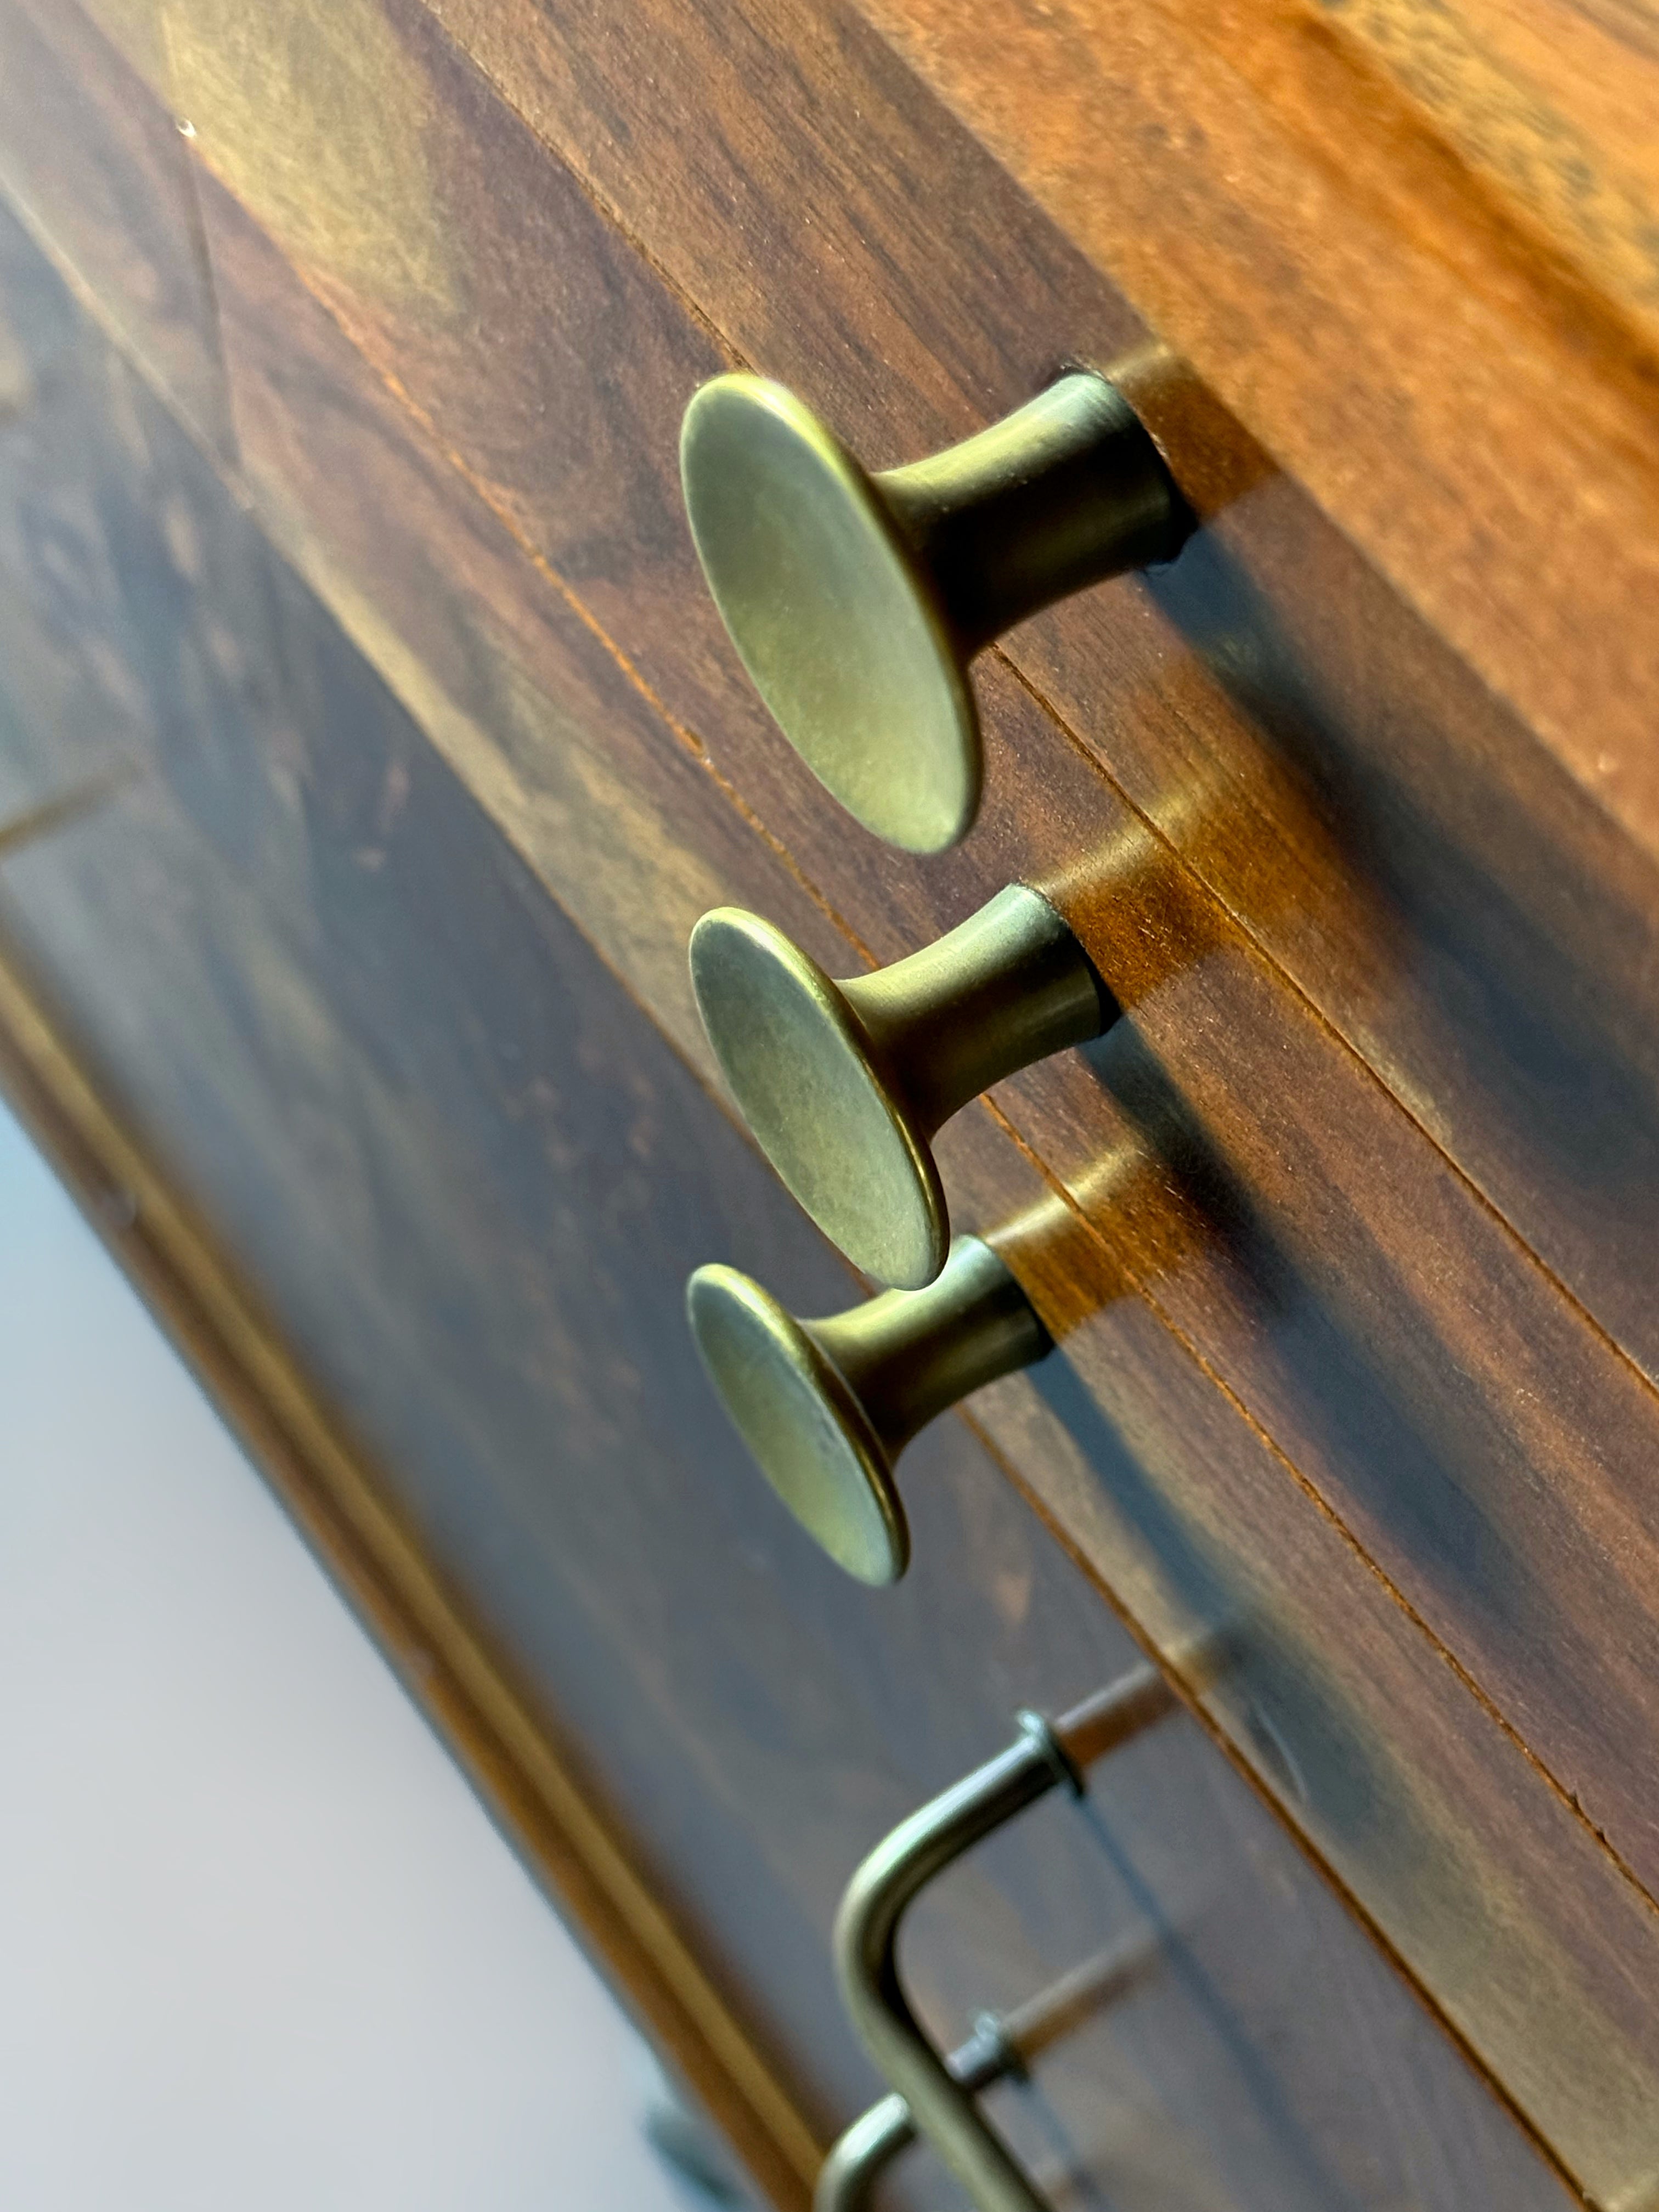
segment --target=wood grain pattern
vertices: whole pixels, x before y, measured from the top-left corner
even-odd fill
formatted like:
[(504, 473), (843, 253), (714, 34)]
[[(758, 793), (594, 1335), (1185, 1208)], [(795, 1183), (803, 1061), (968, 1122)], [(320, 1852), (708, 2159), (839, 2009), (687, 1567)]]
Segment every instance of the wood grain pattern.
[[(1425, 1639), (1397, 1634), (1357, 1548), (1332, 1521), (1284, 1510), (1282, 1455), (1170, 1352), (1142, 1302), (1121, 1294), (1088, 1317), (1065, 1311), (1085, 1268), (1064, 1234), (1048, 1261), (1027, 1249), (1016, 1262), (1041, 1308), (1060, 1322), (1064, 1356), (981, 1401), (975, 1417), (1133, 1616), (1172, 1652), (1208, 1636), (1225, 1644), (1231, 1665), (1205, 1702), (1227, 1736), (1348, 1884), (1381, 1933), (1403, 1951), (1526, 2112), (1540, 2124), (1595, 2203), (1649, 2203), (1654, 2185), (1653, 2088), (1634, 2053), (1651, 2012), (1645, 1968), (1627, 1978), (1616, 1956), (1637, 1934), (1639, 1908), (1605, 1861), (1594, 1873), (1577, 1857), (1579, 1824), (1569, 1805), (1542, 1810), (1521, 1747), (1482, 1740), (1468, 1729), (1455, 1680)], [(1575, 1928), (1549, 1932), (1566, 1893), (1540, 1875), (1559, 1852)], [(1607, 1954), (1587, 1929), (1616, 1923), (1624, 1931)], [(1137, 1176), (1130, 1158), (1102, 1177), (1119, 1191)]]
[[(1085, 1178), (1091, 1160), (1139, 1126), (1180, 1180), (1203, 1183), (1218, 1233), (1165, 1281), (1166, 1227), (1156, 1218), (1125, 1220), (1108, 1231), (1176, 1331), (1360, 1539), (1395, 1587), (1535, 1752), (1558, 1787), (1650, 1888), (1659, 1887), (1659, 1835), (1644, 1778), (1654, 1725), (1653, 1542), (1644, 1503), (1659, 1401), (1576, 1317), (1467, 1186), (1277, 981), (1224, 910), (1195, 887), (1076, 748), (1063, 748), (1030, 698), (994, 665), (983, 687), (992, 708), (994, 775), (1006, 797), (959, 855), (930, 867), (905, 867), (845, 833), (776, 766), (778, 747), (710, 740), (864, 945), (887, 958), (935, 931), (1013, 875), (1050, 884), (1132, 1012), (1132, 1022), (1091, 1073), (1051, 1068), (1018, 1086), (1018, 1126), (1061, 1176)], [(226, 325), (239, 385), (264, 392), (252, 446), (268, 446), (281, 419), (270, 335), (319, 330), (297, 295), (282, 309), (243, 302), (246, 228), (221, 254)], [(349, 476), (307, 467), (289, 504), (337, 514)], [(499, 179), (540, 158), (501, 118), (487, 135)], [(1111, 899), (1097, 896), (1079, 854), (1140, 855)], [(571, 852), (546, 847), (539, 859), (562, 897), (586, 899)], [(630, 640), (669, 683), (668, 637), (648, 612)], [(654, 416), (658, 448), (671, 446), (682, 387), (671, 376)], [(458, 370), (444, 366), (416, 394), (433, 420)], [(449, 158), (483, 176), (484, 138), (474, 133)], [(612, 507), (607, 547), (624, 559), (634, 521)], [(574, 253), (593, 218), (578, 201), (566, 247)], [(215, 198), (209, 221), (215, 240), (237, 226)], [(266, 465), (295, 481), (293, 440)], [(411, 348), (398, 383), (428, 373)], [(545, 533), (568, 511), (549, 497)], [(447, 64), (422, 46), (436, 84)]]
[[(672, 669), (681, 687), (705, 672), (701, 699), (672, 710), (698, 727), (736, 698), (720, 621), (696, 592), (672, 448), (639, 429), (726, 363), (724, 351), (500, 102), (418, 5), (296, 0), (261, 15), (252, 52), (225, 37), (223, 15), (243, 15), (233, 0), (203, 0), (166, 14), (178, 100), (192, 118), (194, 150), (305, 274), (306, 281), (513, 529), (614, 636), (628, 631), (630, 658), (648, 685)], [(268, 52), (292, 73), (280, 111), (257, 98)], [(746, 710), (757, 733), (766, 724), (757, 704)]]
[[(975, 21), (971, 41), (947, 11), (899, 0), (870, 11), (1085, 250), (1110, 265), (1126, 290), (1349, 534), (1650, 854), (1659, 830), (1659, 783), (1645, 730), (1656, 556), (1651, 264), (1653, 187), (1604, 113), (1592, 135), (1570, 112), (1569, 72), (1522, 56), (1503, 5), (1127, 9), (1094, 0), (1052, 10), (1010, 4)], [(1651, 64), (1613, 47), (1588, 90), (1651, 89)], [(1539, 12), (1571, 36), (1573, 9)]]
[(235, 201), (210, 185), (204, 200), (228, 316), (234, 319), (233, 391), (248, 477), (269, 525), (430, 735), (595, 943), (627, 977), (684, 1053), (712, 1076), (714, 1066), (691, 999), (684, 945), (697, 916), (740, 888), (831, 963), (848, 958), (846, 936), (694, 739), (670, 725), (502, 521), (436, 453)]
[[(999, 1741), (1020, 1698), (1061, 1704), (1128, 1657), (1129, 1639), (958, 1424), (945, 1424), (919, 1452), (918, 1529), (929, 1560), (896, 1599), (875, 1600), (829, 1567), (755, 1485), (697, 1377), (679, 1310), (681, 1277), (695, 1259), (743, 1244), (804, 1303), (836, 1303), (848, 1285), (751, 1151), (592, 954), (410, 720), (137, 382), (106, 361), (106, 376), (57, 390), (80, 413), (82, 483), (59, 480), (57, 498), (101, 518), (106, 551), (75, 642), (38, 621), (40, 565), (0, 563), (0, 674), (10, 728), (43, 747), (64, 703), (101, 681), (79, 642), (131, 660), (158, 614), (146, 517), (171, 511), (174, 547), (244, 545), (245, 560), (176, 561), (170, 615), (181, 667), (223, 632), (269, 639), (286, 680), (275, 695), (248, 688), (236, 718), (183, 683), (157, 695), (133, 665), (121, 750), (144, 771), (74, 826), (13, 846), (3, 865), (4, 919), (87, 1036), (93, 1085), (138, 1132), (143, 1193), (119, 1240), (139, 1247), (158, 1162), (259, 1283), (273, 1321), (373, 1472), (356, 1505), (394, 1583), (442, 1562), (427, 1609), (472, 1642), (471, 1663), (563, 1741), (568, 1770), (621, 1830), (705, 1975), (743, 1996), (725, 2015), (822, 2114), (869, 2094), (830, 1991), (826, 1920), (852, 1860), (891, 1820)], [(1127, 2201), (1249, 2199), (1306, 2208), (1559, 2203), (1559, 2185), (1261, 1806), (1185, 1720), (1115, 1760), (1091, 1820), (1054, 1805), (942, 1891), (916, 1936), (919, 1985), (944, 2033), (1126, 1929), (1156, 1937), (1159, 1971), (1045, 2078), (1024, 2141), (1072, 2140), (1071, 2159)], [(456, 1693), (454, 1638), (404, 1657), (442, 1712)], [(26, 472), (9, 540), (52, 530)], [(0, 1010), (16, 1024), (15, 962), (0, 973)], [(910, 2203), (943, 2203), (918, 2166)], [(78, 402), (122, 389), (103, 421)]]
[[(1654, 868), (1241, 431), (1186, 382), (1140, 394), (1211, 528), (1167, 575), (1074, 601), (1009, 641), (1010, 656), (1216, 894), (1649, 1374), (1659, 1371), (1659, 1331), (1647, 1264), (1659, 1219)], [(1122, 302), (1043, 228), (974, 147), (931, 119), (849, 25), (818, 9), (756, 21), (738, 9), (653, 9), (647, 23), (562, 9), (477, 10), (452, 0), (445, 11), (512, 94), (749, 359), (797, 384), (882, 462), (968, 429), (1024, 395), (1067, 347), (1105, 358), (1135, 334)], [(1048, 758), (1037, 732), (1017, 773), (1042, 788)], [(789, 287), (757, 284), (757, 269), (799, 270)], [(633, 66), (642, 40), (666, 58), (660, 70)]]
[[(1171, 573), (1074, 600), (1007, 641), (1009, 656), (1218, 895), (1621, 1344), (1659, 1374), (1659, 1339), (1645, 1260), (1659, 1224), (1654, 867), (1469, 669), (1190, 376), (1143, 379), (1139, 397), (1209, 526)], [(520, 108), (744, 356), (800, 388), (878, 465), (913, 456), (1017, 404), (1070, 352), (1105, 360), (1145, 335), (1118, 291), (1036, 211), (971, 138), (933, 112), (855, 18), (823, 4), (755, 12), (714, 0), (626, 12), (443, 0), (441, 10)]]
[[(58, 7), (50, 0), (5, 0), (0, 9), (0, 183), (37, 233), (52, 240), (112, 327), (210, 446), (228, 454), (230, 428), (211, 294), (185, 144), (166, 106), (143, 95), (127, 61), (77, 7)], [(131, 52), (155, 64), (161, 51), (155, 0), (128, 0), (113, 10)]]

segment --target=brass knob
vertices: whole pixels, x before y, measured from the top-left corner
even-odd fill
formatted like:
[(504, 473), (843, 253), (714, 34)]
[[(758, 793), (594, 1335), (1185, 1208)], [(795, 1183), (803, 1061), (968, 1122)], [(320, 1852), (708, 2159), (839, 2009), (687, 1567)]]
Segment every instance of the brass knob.
[(872, 974), (836, 982), (770, 923), (738, 908), (717, 908), (699, 921), (690, 940), (692, 980), (707, 1035), (753, 1134), (798, 1201), (856, 1267), (882, 1283), (916, 1289), (939, 1273), (951, 1242), (947, 1208), (930, 1140), (945, 1121), (983, 1090), (1035, 1060), (1098, 1035), (1117, 1018), (1119, 1007), (1063, 919), (1036, 891), (1012, 885), (929, 947)]
[(799, 400), (781, 386), (746, 374), (718, 377), (695, 393), (682, 426), (681, 473), (693, 538), (716, 604), (745, 667), (785, 734), (840, 803), (877, 835), (914, 852), (939, 851), (963, 836), (977, 810), (981, 777), (981, 738), (967, 665), (993, 638), (1053, 601), (1117, 573), (1172, 558), (1194, 523), (1154, 443), (1115, 385), (1093, 371), (1073, 371), (992, 427), (927, 459), (872, 477)]
[(799, 1322), (754, 1280), (724, 1265), (697, 1269), (688, 1286), (688, 1313), (700, 1355), (728, 1413), (767, 1479), (794, 1516), (841, 1567), (868, 1584), (890, 1583), (903, 1575), (910, 1556), (908, 1525), (893, 1471), (904, 1446), (937, 1415), (978, 1388), (1046, 1356), (1054, 1341), (1012, 1273), (989, 1245), (969, 1236), (956, 1241), (942, 1273), (924, 1291), (889, 1291), (830, 1319)]

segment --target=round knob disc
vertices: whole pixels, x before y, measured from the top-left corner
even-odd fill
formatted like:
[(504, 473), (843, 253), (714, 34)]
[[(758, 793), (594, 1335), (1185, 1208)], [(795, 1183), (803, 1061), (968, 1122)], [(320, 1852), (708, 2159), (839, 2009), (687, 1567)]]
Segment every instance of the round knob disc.
[(688, 409), (680, 441), (683, 483), (694, 540), (714, 599), (746, 669), (787, 737), (840, 803), (877, 835), (908, 850), (934, 853), (958, 841), (974, 818), (981, 781), (981, 743), (972, 693), (932, 584), (904, 542), (869, 476), (810, 410), (782, 387), (750, 375), (726, 375), (700, 388)]
[(908, 1531), (885, 1452), (854, 1395), (805, 1329), (758, 1285), (730, 1267), (708, 1266), (696, 1270), (688, 1287), (688, 1312), (699, 1352), (731, 1419), (774, 1489), (799, 1522), (844, 1570), (868, 1584), (889, 1584), (904, 1574), (909, 1554)]
[(852, 1263), (884, 1285), (916, 1289), (935, 1279), (951, 1241), (946, 1201), (927, 1137), (877, 1064), (868, 1039), (835, 981), (774, 926), (738, 908), (717, 908), (700, 920), (691, 935), (690, 954), (694, 988), (707, 1034), (751, 1132), (794, 1197)]

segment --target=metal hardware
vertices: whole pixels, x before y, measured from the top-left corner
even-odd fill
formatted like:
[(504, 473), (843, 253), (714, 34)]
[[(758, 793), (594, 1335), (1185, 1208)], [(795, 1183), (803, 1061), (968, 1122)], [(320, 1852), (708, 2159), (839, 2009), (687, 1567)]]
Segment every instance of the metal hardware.
[[(983, 2014), (970, 2037), (944, 2062), (964, 2096), (974, 2097), (1006, 2078), (1023, 2079), (1035, 2058), (1079, 2024), (1146, 1978), (1160, 1957), (1159, 1945), (1151, 1936), (1142, 1936), (1100, 1952), (1035, 1998), (1004, 2014)], [(884, 2098), (849, 2125), (830, 2149), (814, 2189), (814, 2212), (863, 2212), (880, 2174), (916, 2139), (916, 2130), (907, 2103), (896, 2092)]]
[[(1030, 1712), (1019, 1717), (1021, 1735), (1015, 1743), (901, 1824), (862, 1863), (848, 1887), (837, 1918), (833, 1942), (845, 2008), (867, 2051), (905, 2108), (916, 2133), (928, 2142), (966, 2190), (978, 2212), (1049, 2212), (994, 2128), (917, 2022), (898, 1975), (896, 1946), (904, 1912), (932, 1881), (964, 1852), (1058, 1785), (1084, 1795), (1085, 1768), (1162, 1717), (1176, 1702), (1169, 1683), (1152, 1668), (1139, 1668), (1052, 1724)], [(816, 2212), (830, 2212), (836, 2201), (820, 2180)], [(828, 2168), (830, 2187), (845, 2185)]]
[(973, 1390), (1046, 1356), (1054, 1341), (1004, 1261), (980, 1238), (961, 1237), (936, 1281), (922, 1291), (890, 1291), (830, 1319), (798, 1322), (754, 1280), (724, 1265), (698, 1268), (688, 1285), (688, 1314), (701, 1357), (728, 1413), (763, 1473), (787, 1506), (838, 1564), (861, 1581), (878, 1585), (898, 1580), (909, 1563), (909, 1529), (894, 1478), (894, 1465), (907, 1443), (933, 1418)]
[(720, 376), (694, 394), (681, 431), (681, 474), (693, 537), (714, 600), (749, 673), (790, 742), (840, 802), (876, 834), (910, 851), (935, 852), (957, 842), (975, 818), (982, 777), (981, 742), (967, 665), (996, 635), (1055, 600), (1117, 573), (1172, 558), (1194, 524), (1154, 443), (1117, 387), (1095, 371), (1073, 371), (989, 428), (922, 461), (872, 477), (800, 400), (780, 386), (748, 374)]
[(1036, 1060), (1101, 1034), (1121, 1011), (1070, 928), (1046, 898), (1024, 885), (1012, 885), (932, 945), (872, 974), (836, 982), (770, 923), (738, 908), (715, 908), (696, 925), (689, 949), (694, 988), (708, 1039), (752, 1133), (794, 1197), (856, 1267), (884, 1283), (917, 1289), (938, 1275), (950, 1243), (948, 1210), (930, 1141), (939, 1127), (981, 1091)]

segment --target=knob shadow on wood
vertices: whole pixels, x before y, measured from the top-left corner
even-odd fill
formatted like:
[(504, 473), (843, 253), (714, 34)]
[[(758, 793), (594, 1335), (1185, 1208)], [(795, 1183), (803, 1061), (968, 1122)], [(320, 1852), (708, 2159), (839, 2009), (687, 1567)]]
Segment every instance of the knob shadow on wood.
[(930, 1140), (971, 1098), (1025, 1066), (1102, 1034), (1120, 1010), (1065, 921), (1039, 893), (1016, 884), (933, 945), (873, 974), (836, 982), (769, 923), (737, 908), (716, 908), (695, 928), (689, 950), (694, 985), (707, 1035), (751, 1132), (795, 1198), (853, 1264), (881, 1283), (918, 1289), (939, 1274), (950, 1244), (948, 1210)]
[(1172, 559), (1194, 524), (1154, 441), (1116, 386), (1094, 370), (1073, 370), (1002, 421), (924, 461), (871, 476), (819, 420), (787, 389), (750, 374), (720, 376), (694, 394), (682, 428), (681, 473), (693, 539), (716, 605), (747, 671), (787, 738), (838, 800), (873, 833), (908, 850), (934, 853), (958, 842), (975, 817), (982, 775), (981, 741), (968, 664), (996, 635), (1055, 600), (1114, 574)]

